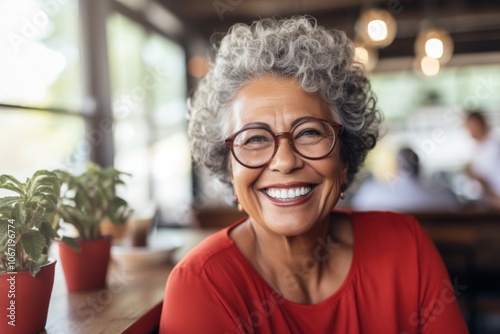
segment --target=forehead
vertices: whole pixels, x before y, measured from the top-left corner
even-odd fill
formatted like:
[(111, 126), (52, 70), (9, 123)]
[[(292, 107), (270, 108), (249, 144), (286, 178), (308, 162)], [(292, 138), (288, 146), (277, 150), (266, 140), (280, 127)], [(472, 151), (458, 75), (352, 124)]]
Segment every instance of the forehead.
[(232, 122), (232, 128), (237, 129), (251, 122), (261, 122), (269, 124), (272, 127), (289, 127), (294, 120), (301, 117), (311, 116), (330, 120), (334, 120), (332, 114), (327, 104), (321, 99), (317, 93), (311, 93), (305, 92), (299, 84), (293, 79), (266, 76), (254, 79), (242, 88), (236, 95), (231, 106)]

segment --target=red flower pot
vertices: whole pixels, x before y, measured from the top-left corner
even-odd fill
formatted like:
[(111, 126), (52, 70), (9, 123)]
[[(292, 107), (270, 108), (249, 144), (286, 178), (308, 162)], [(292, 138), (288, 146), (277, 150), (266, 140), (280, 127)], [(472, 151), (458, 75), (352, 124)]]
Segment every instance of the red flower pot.
[(42, 266), (36, 277), (32, 277), (28, 270), (11, 274), (7, 273), (0, 273), (0, 333), (18, 334), (37, 333), (42, 332), (46, 324), (48, 309), (54, 281), (55, 259), (50, 259), (48, 264)]
[(100, 239), (87, 241), (79, 241), (80, 252), (78, 252), (61, 242), (59, 242), (59, 255), (67, 285), (68, 291), (85, 291), (104, 288), (106, 285), (106, 278), (110, 257), (111, 241), (113, 240), (109, 237), (104, 237)]

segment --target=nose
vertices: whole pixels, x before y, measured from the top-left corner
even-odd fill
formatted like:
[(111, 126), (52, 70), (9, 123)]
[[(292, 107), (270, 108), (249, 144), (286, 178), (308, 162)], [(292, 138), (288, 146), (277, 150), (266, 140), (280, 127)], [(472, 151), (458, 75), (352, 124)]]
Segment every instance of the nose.
[(281, 137), (278, 142), (279, 144), (277, 150), (275, 154), (268, 165), (270, 169), (274, 171), (278, 171), (282, 173), (287, 174), (298, 168), (302, 167), (304, 162), (301, 157), (294, 152), (287, 137)]

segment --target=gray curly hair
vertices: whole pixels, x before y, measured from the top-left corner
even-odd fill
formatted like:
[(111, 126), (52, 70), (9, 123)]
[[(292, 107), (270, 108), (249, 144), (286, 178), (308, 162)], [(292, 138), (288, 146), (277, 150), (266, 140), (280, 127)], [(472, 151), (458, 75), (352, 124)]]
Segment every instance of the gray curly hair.
[(230, 106), (233, 98), (240, 89), (252, 79), (267, 75), (272, 75), (295, 79), (306, 92), (317, 92), (330, 108), (333, 117), (345, 126), (340, 139), (341, 157), (349, 166), (347, 183), (350, 184), (363, 162), (369, 150), (374, 147), (379, 136), (381, 114), (376, 108), (376, 101), (362, 67), (354, 61), (354, 45), (343, 32), (320, 27), (312, 17), (298, 16), (288, 19), (265, 18), (250, 25), (240, 24), (234, 25), (219, 43), (215, 43), (209, 71), (199, 83), (198, 87), (189, 102), (188, 132), (191, 142), (194, 161), (207, 167), (211, 173), (226, 183), (230, 183), (229, 168), (229, 151), (223, 142), (230, 132)]

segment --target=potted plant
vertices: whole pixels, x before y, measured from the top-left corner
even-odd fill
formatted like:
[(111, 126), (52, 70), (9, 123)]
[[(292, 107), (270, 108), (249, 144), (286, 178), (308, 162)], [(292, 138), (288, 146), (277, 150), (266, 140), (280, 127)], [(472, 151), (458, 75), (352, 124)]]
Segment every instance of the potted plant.
[(71, 224), (76, 230), (78, 234), (76, 239), (65, 238), (59, 244), (60, 258), (69, 291), (81, 291), (97, 289), (104, 287), (106, 283), (106, 275), (110, 257), (111, 237), (102, 234), (100, 226), (106, 219), (117, 225), (123, 225), (129, 217), (131, 211), (126, 201), (117, 195), (116, 190), (117, 186), (124, 183), (122, 176), (127, 174), (110, 167), (102, 168), (94, 164), (89, 164), (85, 172), (80, 175), (75, 175), (62, 171), (56, 171), (62, 182), (61, 196), (63, 205), (58, 210), (64, 222)]
[(60, 200), (60, 182), (55, 173), (44, 170), (39, 170), (24, 183), (9, 175), (0, 175), (0, 189), (11, 191), (14, 195), (0, 198), (0, 311), (1, 309), (0, 333), (38, 333), (45, 327), (54, 278), (55, 260), (48, 257), (48, 252), (51, 242), (57, 238), (54, 228), (56, 224), (56, 213)]

